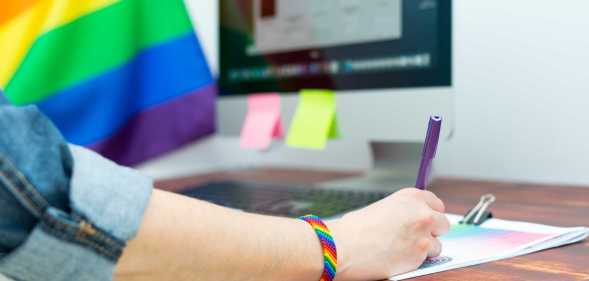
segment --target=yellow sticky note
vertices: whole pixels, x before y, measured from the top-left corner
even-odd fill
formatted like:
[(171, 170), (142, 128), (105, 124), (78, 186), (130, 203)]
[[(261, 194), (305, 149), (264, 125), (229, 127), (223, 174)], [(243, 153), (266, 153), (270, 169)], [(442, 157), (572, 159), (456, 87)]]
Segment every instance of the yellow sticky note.
[(325, 90), (304, 90), (300, 92), (299, 103), (290, 128), (287, 140), (288, 145), (294, 147), (317, 149), (324, 149), (328, 139), (333, 139), (338, 137), (338, 131), (336, 115), (336, 108), (335, 95), (333, 91)]

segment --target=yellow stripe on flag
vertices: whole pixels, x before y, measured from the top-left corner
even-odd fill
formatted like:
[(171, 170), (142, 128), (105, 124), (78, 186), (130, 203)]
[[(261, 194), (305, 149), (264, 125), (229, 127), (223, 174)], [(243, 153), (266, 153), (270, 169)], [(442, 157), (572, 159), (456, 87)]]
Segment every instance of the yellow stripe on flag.
[(2, 62), (2, 67), (0, 67), (0, 88), (4, 88), (8, 83), (31, 47), (35, 42), (39, 36), (46, 32), (68, 23), (80, 17), (112, 4), (120, 0), (41, 0), (26, 11), (0, 26), (0, 62)]

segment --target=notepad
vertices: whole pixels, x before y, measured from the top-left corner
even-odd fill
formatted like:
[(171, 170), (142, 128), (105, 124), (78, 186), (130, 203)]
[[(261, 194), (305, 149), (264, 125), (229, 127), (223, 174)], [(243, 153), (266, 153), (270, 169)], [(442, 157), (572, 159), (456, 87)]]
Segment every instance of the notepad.
[(435, 273), (484, 263), (524, 255), (551, 248), (557, 247), (582, 241), (589, 236), (589, 228), (583, 227), (575, 227), (567, 228), (522, 222), (492, 219), (479, 226), (462, 225), (457, 223), (463, 217), (455, 215), (448, 215), (449, 220), (454, 224), (447, 235), (440, 237), (443, 247), (442, 253), (438, 258), (429, 259), (416, 271), (391, 277), (391, 280), (402, 280)]
[(248, 110), (241, 133), (240, 142), (240, 147), (246, 149), (263, 150), (268, 149), (273, 140), (282, 138), (284, 133), (281, 118), (281, 99), (278, 93), (268, 93), (264, 94), (253, 94), (248, 97)]
[(301, 90), (299, 103), (291, 125), (287, 139), (287, 144), (292, 147), (314, 149), (324, 149), (328, 140), (338, 138), (338, 130), (336, 112), (336, 101), (334, 91), (326, 90)]

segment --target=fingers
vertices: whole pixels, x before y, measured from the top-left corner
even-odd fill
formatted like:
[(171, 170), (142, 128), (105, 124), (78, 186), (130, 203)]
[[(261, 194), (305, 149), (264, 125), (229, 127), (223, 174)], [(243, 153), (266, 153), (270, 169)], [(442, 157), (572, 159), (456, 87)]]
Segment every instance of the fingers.
[(430, 258), (436, 257), (440, 255), (442, 251), (442, 245), (440, 241), (436, 238), (431, 237), (430, 245), (427, 256)]
[(440, 255), (442, 251), (442, 246), (441, 241), (434, 237), (428, 237), (430, 238), (423, 239), (417, 247), (418, 247), (416, 252), (419, 253), (422, 258), (423, 258), (425, 254), (428, 258), (431, 258), (436, 257)]
[(438, 212), (443, 213), (445, 212), (445, 206), (443, 202), (433, 193), (429, 191), (423, 191), (420, 193), (421, 197), (429, 207)]
[(434, 221), (433, 219), (433, 224), (432, 235), (435, 237), (441, 236), (448, 232), (451, 226), (449, 221), (446, 216), (442, 213), (436, 212), (433, 215)]
[(422, 197), (425, 202), (433, 211), (431, 215), (431, 232), (434, 237), (440, 236), (448, 232), (450, 227), (450, 223), (446, 216), (444, 215), (445, 207), (443, 203), (434, 193), (427, 191), (421, 191)]
[(390, 196), (390, 200), (394, 200), (394, 196), (406, 196), (414, 198), (423, 201), (432, 209), (438, 212), (443, 213), (445, 212), (445, 206), (443, 202), (433, 193), (429, 191), (420, 190), (416, 188), (406, 188)]

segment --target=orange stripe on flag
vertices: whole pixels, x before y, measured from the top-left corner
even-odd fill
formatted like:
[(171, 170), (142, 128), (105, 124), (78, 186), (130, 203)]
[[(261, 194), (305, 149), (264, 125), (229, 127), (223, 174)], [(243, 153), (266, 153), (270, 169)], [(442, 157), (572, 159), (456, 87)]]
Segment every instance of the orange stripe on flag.
[(6, 1), (3, 1), (2, 6), (0, 10), (0, 25), (1, 25), (16, 16), (24, 11), (33, 5), (33, 4), (39, 0), (10, 0)]

